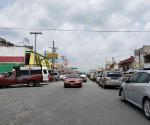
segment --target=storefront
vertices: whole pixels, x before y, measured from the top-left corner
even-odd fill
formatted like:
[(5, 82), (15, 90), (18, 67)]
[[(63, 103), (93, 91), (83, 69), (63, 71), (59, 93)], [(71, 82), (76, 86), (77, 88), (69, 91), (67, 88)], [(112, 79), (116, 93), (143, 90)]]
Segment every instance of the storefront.
[(26, 51), (25, 54), (25, 65), (29, 66), (27, 65), (34, 66), (41, 66), (41, 65), (48, 68), (48, 70), (51, 70), (52, 64), (47, 57), (44, 57), (43, 55), (36, 53), (36, 56), (35, 56), (33, 51)]
[(129, 69), (133, 69), (134, 67), (134, 57), (132, 56), (127, 59), (120, 61), (119, 66), (119, 68), (120, 70), (125, 72), (129, 70)]

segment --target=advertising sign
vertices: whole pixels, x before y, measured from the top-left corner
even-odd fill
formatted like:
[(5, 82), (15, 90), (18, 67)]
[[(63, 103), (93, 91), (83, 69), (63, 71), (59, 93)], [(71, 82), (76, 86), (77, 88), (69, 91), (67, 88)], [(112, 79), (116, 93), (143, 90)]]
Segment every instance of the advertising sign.
[(58, 57), (58, 53), (50, 52), (48, 53), (47, 54), (47, 58), (52, 59), (57, 59)]

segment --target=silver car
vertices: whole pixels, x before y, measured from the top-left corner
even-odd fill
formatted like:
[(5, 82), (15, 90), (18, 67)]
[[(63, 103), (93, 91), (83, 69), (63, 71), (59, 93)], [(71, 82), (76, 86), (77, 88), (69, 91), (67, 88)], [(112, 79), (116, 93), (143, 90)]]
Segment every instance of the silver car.
[(126, 100), (132, 103), (142, 109), (143, 109), (145, 115), (149, 120), (150, 118), (150, 70), (142, 70), (144, 71), (139, 71), (130, 76), (130, 77), (127, 81), (122, 84), (119, 92), (119, 96), (121, 96), (121, 100), (124, 101)]
[(116, 87), (120, 87), (122, 83), (122, 74), (120, 72), (116, 71), (105, 71), (104, 73), (103, 71), (102, 77), (100, 77), (99, 81), (99, 85), (103, 87), (104, 88), (108, 86)]
[(99, 83), (99, 80), (102, 75), (101, 74), (97, 74), (96, 77), (96, 83)]

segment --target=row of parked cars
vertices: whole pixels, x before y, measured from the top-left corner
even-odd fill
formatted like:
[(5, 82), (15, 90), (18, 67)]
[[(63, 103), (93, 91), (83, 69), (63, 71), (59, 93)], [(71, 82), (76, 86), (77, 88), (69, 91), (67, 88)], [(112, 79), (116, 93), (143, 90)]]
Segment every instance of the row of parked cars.
[(104, 88), (108, 86), (120, 87), (119, 88), (119, 97), (120, 95), (122, 102), (127, 101), (142, 109), (146, 117), (146, 118), (150, 119), (150, 69), (144, 69), (140, 70), (130, 70), (125, 73), (123, 73), (115, 71), (104, 71), (97, 74), (91, 74), (90, 79), (96, 82), (101, 86)]
[(122, 83), (123, 77), (122, 73), (118, 71), (102, 71), (98, 73), (92, 73), (89, 78), (97, 83), (98, 85), (103, 87), (104, 88), (110, 86), (116, 87), (120, 87)]

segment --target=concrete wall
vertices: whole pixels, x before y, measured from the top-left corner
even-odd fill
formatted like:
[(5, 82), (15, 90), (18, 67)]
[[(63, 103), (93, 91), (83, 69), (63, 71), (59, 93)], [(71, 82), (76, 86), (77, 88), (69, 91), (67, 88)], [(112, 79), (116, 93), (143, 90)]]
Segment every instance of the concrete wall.
[(0, 56), (23, 56), (24, 58), (25, 54), (25, 51), (29, 51), (31, 50), (25, 47), (0, 47)]
[(25, 47), (0, 47), (0, 63), (24, 63), (25, 61), (25, 51), (27, 51), (31, 50)]

